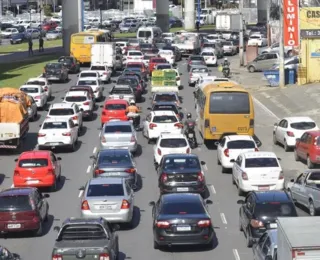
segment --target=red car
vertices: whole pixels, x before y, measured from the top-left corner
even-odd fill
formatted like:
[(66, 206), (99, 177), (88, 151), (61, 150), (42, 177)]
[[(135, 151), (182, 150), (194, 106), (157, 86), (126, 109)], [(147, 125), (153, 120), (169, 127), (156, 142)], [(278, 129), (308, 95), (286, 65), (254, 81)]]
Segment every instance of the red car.
[(61, 178), (61, 167), (60, 162), (61, 158), (56, 156), (50, 151), (43, 151), (36, 150), (32, 151), (28, 151), (21, 154), (18, 159), (14, 159), (17, 163), (14, 170), (13, 181), (14, 187), (50, 187), (53, 191), (57, 190), (57, 184)]
[(58, 28), (58, 24), (56, 22), (52, 21), (48, 22), (42, 25), (42, 29), (43, 31), (47, 31), (54, 30), (57, 26)]
[(167, 63), (167, 60), (163, 58), (155, 57), (156, 58), (151, 58), (149, 62), (149, 72), (150, 76), (151, 76), (154, 69), (157, 64), (163, 63)]
[(126, 110), (129, 105), (127, 101), (125, 100), (116, 100), (108, 99), (103, 106), (100, 106), (104, 109), (102, 109), (101, 120), (101, 124), (102, 126), (109, 121), (114, 119), (118, 119), (122, 121), (127, 121), (128, 119), (126, 115)]
[(48, 194), (43, 195), (35, 188), (11, 188), (0, 191), (0, 203), (1, 207), (0, 214), (0, 233), (15, 233), (27, 231), (33, 231), (35, 236), (40, 236), (43, 234), (44, 224), (48, 219), (48, 215), (49, 207), (48, 203), (45, 198), (49, 198)]
[(313, 169), (316, 165), (320, 165), (320, 130), (316, 130), (314, 131), (308, 131), (304, 133), (301, 137), (301, 138), (296, 139), (296, 143), (294, 152), (294, 156), (296, 161), (302, 160), (307, 162), (307, 165), (309, 169)]
[(126, 66), (126, 68), (137, 68), (141, 69), (141, 71), (144, 75), (146, 72), (146, 68), (143, 62), (128, 62)]

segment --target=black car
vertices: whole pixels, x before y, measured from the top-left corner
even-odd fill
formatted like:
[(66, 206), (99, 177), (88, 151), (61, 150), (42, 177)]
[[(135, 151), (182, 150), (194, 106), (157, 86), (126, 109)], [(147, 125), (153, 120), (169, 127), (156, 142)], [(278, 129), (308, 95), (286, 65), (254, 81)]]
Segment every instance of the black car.
[(80, 65), (74, 57), (68, 56), (63, 56), (58, 59), (59, 64), (60, 63), (61, 63), (68, 69), (69, 73), (79, 73), (80, 71)]
[(275, 191), (261, 192), (253, 191), (248, 194), (245, 200), (238, 200), (237, 203), (242, 205), (239, 211), (239, 229), (245, 233), (248, 248), (251, 247), (263, 234), (267, 229), (277, 228), (276, 219), (278, 217), (297, 217), (298, 215), (294, 203), (289, 195), (286, 191)]
[[(205, 196), (206, 188), (206, 184), (205, 177), (200, 166), (206, 164), (202, 160), (200, 163), (198, 156), (194, 154), (170, 154), (168, 155), (164, 155), (159, 165), (158, 170), (158, 185), (161, 194), (169, 193), (190, 192), (195, 193), (199, 193)], [(166, 141), (165, 139), (162, 141)]]
[(2, 246), (0, 246), (0, 259), (3, 260), (19, 260), (21, 259), (19, 255), (14, 253), (12, 253), (6, 248)]
[(133, 70), (127, 69), (125, 69), (122, 74), (122, 76), (134, 76), (138, 77), (139, 80), (145, 94), (147, 87), (146, 76), (144, 75), (143, 74), (141, 70), (137, 69)]
[(58, 62), (56, 63), (48, 63), (44, 68), (44, 77), (51, 81), (55, 81), (68, 82), (69, 79), (68, 74), (68, 69), (62, 64)]
[(211, 221), (211, 217), (208, 211), (207, 204), (212, 204), (212, 201), (208, 200), (204, 201), (202, 197), (199, 194), (186, 193), (182, 194), (166, 194), (161, 196), (157, 202), (152, 201), (148, 204), (153, 207), (152, 211), (153, 223), (154, 249), (158, 249), (162, 246), (181, 245), (203, 245), (209, 248), (213, 248), (215, 236), (214, 230)]
[(146, 51), (154, 48), (154, 45), (149, 43), (140, 43), (139, 46), (140, 47), (140, 51), (144, 53)]
[(181, 112), (179, 111), (183, 108), (176, 106), (178, 105), (174, 102), (157, 102), (159, 103), (155, 103), (151, 108), (148, 108), (148, 110), (153, 111), (172, 111), (177, 115), (180, 120), (184, 118), (183, 112)]
[(117, 81), (116, 84), (117, 85), (129, 85), (134, 91), (135, 96), (136, 100), (137, 100), (141, 101), (142, 99), (143, 89), (141, 85), (140, 84), (138, 77), (133, 75), (134, 76), (130, 75), (131, 76), (120, 76)]
[(175, 53), (176, 61), (181, 61), (182, 59), (182, 54), (179, 49), (175, 46), (168, 45), (166, 46), (165, 46), (161, 49), (164, 50), (169, 50), (173, 51), (174, 55)]

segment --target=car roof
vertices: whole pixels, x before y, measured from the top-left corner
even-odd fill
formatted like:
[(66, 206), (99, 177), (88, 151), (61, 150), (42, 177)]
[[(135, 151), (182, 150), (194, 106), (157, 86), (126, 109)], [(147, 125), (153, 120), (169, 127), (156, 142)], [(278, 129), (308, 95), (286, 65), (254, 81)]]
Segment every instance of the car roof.
[(152, 111), (150, 112), (154, 114), (154, 116), (171, 115), (175, 115), (175, 113), (171, 110), (165, 110), (161, 111)]
[(103, 178), (94, 178), (90, 179), (88, 183), (89, 185), (106, 184), (122, 184), (124, 182), (124, 178), (105, 178), (101, 177)]
[[(51, 105), (50, 109), (61, 108), (72, 108), (74, 105), (74, 103), (70, 103), (67, 102), (63, 103), (55, 103), (51, 104)], [(73, 92), (77, 93), (76, 91)]]
[(300, 116), (302, 117), (288, 117), (282, 118), (288, 121), (289, 123), (304, 122), (315, 122), (314, 120), (309, 117), (303, 116), (304, 117)]
[(162, 201), (166, 203), (172, 203), (189, 202), (195, 202), (197, 203), (202, 200), (201, 199), (199, 194), (185, 193), (172, 193), (168, 194), (165, 194), (161, 196)]
[(38, 189), (30, 187), (25, 187), (23, 188), (11, 188), (3, 190), (0, 193), (0, 197), (11, 196), (28, 195), (32, 192)]
[(262, 192), (258, 191), (254, 191), (253, 194), (255, 195), (257, 204), (258, 203), (273, 202), (286, 202), (290, 201), (291, 203), (291, 200), (286, 191), (278, 190), (271, 190), (273, 191)]
[[(98, 80), (98, 76), (96, 77), (82, 77), (78, 80), (90, 80), (94, 81)], [(94, 72), (96, 71), (92, 71), (90, 72)]]
[(27, 82), (32, 81), (42, 81), (46, 82), (47, 80), (48, 79), (44, 78), (40, 77), (42, 78), (29, 78), (27, 81)]
[(229, 141), (244, 140), (249, 140), (254, 141), (253, 137), (248, 135), (228, 135), (227, 137), (226, 135), (226, 140)]
[(88, 91), (87, 93), (87, 91), (69, 91), (66, 93), (66, 97), (69, 96), (87, 96)]
[(47, 118), (43, 121), (43, 125), (44, 123), (57, 122), (67, 122), (71, 119), (68, 117), (69, 118), (63, 117), (49, 117), (51, 118)]
[(259, 151), (255, 152), (247, 152), (243, 153), (243, 154), (246, 159), (255, 158), (267, 158), (265, 157), (273, 158), (277, 158), (276, 154), (273, 152), (266, 152), (262, 151)]
[[(105, 101), (105, 105), (110, 104), (126, 104), (127, 106), (128, 102), (128, 101), (121, 99), (107, 99), (109, 100)], [(123, 85), (118, 85), (121, 86)], [(126, 84), (125, 86), (127, 86)]]
[(177, 97), (177, 93), (175, 92), (156, 92), (154, 95), (154, 96), (158, 95), (162, 96), (160, 95), (176, 95)]
[(74, 217), (70, 217), (64, 221), (62, 225), (73, 224), (102, 224), (106, 221), (102, 218), (84, 218)]
[(127, 121), (110, 121), (106, 123), (105, 126), (118, 125), (131, 125), (131, 122)]
[(185, 135), (183, 134), (177, 134), (172, 133), (168, 134), (162, 134), (160, 135), (161, 139), (170, 139), (177, 138), (186, 139)]
[(36, 88), (40, 89), (43, 87), (41, 85), (33, 84), (31, 85), (23, 85), (19, 88)]
[(51, 154), (51, 152), (50, 151), (40, 150), (34, 150), (32, 151), (27, 151), (20, 154), (19, 159), (20, 160), (27, 159), (42, 158), (46, 158), (50, 156)]
[(82, 70), (80, 73), (80, 74), (85, 73), (98, 73), (98, 72), (90, 70)]
[(194, 154), (187, 154), (177, 153), (175, 154), (169, 154), (163, 155), (163, 158), (194, 158), (199, 159), (198, 155)]

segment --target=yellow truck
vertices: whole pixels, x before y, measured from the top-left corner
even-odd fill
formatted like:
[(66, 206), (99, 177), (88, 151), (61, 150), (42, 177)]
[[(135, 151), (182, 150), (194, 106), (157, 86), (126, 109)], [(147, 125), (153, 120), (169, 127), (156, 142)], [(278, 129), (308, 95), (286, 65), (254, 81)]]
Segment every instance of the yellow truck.
[(151, 93), (162, 92), (174, 92), (178, 93), (179, 91), (179, 86), (177, 86), (176, 74), (176, 70), (155, 70), (152, 72), (151, 85)]

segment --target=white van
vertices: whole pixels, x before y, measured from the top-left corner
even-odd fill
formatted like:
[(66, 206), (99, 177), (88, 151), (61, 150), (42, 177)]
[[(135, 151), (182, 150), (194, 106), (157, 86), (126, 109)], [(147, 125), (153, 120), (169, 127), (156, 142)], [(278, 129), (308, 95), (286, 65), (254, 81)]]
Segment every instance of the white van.
[(137, 39), (139, 39), (146, 43), (158, 42), (161, 38), (162, 36), (162, 32), (160, 28), (158, 27), (140, 27), (137, 32)]

